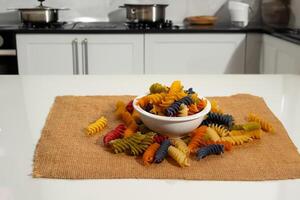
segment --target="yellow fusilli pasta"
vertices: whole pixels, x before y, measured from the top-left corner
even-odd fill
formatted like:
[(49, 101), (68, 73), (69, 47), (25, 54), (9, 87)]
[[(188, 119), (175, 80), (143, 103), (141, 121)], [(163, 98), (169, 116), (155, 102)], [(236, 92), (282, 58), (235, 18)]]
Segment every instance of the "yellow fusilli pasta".
[(205, 138), (209, 140), (211, 140), (215, 142), (220, 140), (220, 136), (218, 134), (213, 128), (209, 127), (206, 129), (206, 131)]
[(256, 115), (252, 113), (249, 113), (247, 120), (250, 122), (256, 122), (260, 124), (262, 129), (267, 132), (273, 133), (274, 131), (274, 127), (270, 123)]
[(95, 135), (96, 134), (103, 130), (107, 125), (107, 119), (104, 117), (102, 117), (100, 118), (93, 123), (92, 123), (85, 129), (85, 133), (89, 136)]
[(172, 144), (173, 145), (178, 149), (184, 153), (185, 155), (189, 155), (190, 152), (188, 147), (186, 143), (181, 139), (177, 138), (172, 139), (170, 140)]
[(218, 104), (218, 102), (217, 101), (213, 99), (213, 100), (210, 101), (211, 105), (211, 112), (218, 113), (222, 114), (223, 112)]
[(229, 130), (225, 127), (221, 125), (215, 124), (209, 124), (209, 128), (210, 127), (216, 131), (220, 137), (224, 137), (229, 135)]
[(261, 139), (263, 133), (262, 133), (261, 129), (256, 129), (258, 130), (246, 131), (245, 134), (246, 135), (254, 139)]
[(146, 99), (147, 97), (147, 103), (155, 104), (156, 105), (160, 104), (162, 100), (163, 100), (166, 95), (165, 93), (157, 93), (155, 94), (151, 94), (145, 97)]
[(220, 141), (225, 141), (229, 142), (233, 145), (240, 145), (246, 143), (253, 140), (252, 139), (252, 138), (246, 135), (239, 135), (235, 136), (228, 136), (220, 138), (219, 142)]
[(182, 167), (186, 167), (190, 166), (190, 164), (187, 156), (181, 151), (175, 147), (171, 145), (172, 146), (169, 146), (168, 150), (168, 154)]
[(177, 93), (182, 91), (183, 89), (183, 85), (182, 87), (181, 81), (177, 81), (179, 80), (175, 81), (171, 84), (170, 88), (169, 93)]

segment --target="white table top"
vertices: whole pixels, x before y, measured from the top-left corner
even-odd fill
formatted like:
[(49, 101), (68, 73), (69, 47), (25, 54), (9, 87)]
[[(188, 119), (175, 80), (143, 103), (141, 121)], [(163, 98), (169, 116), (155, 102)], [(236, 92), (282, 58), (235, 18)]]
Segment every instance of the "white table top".
[(171, 200), (188, 198), (211, 199), (254, 199), (300, 199), (300, 180), (252, 182), (196, 181), (172, 180), (69, 180), (34, 179), (31, 177), (33, 153), (47, 115), (55, 97), (59, 95), (115, 95), (130, 94), (134, 95), (143, 94), (152, 82), (161, 82), (169, 84), (174, 80), (181, 80), (186, 87), (191, 86), (203, 96), (219, 96), (240, 93), (249, 93), (264, 97), (268, 105), (284, 124), (288, 131), (290, 136), (298, 148), (300, 147), (300, 125), (299, 121), (300, 105), (300, 76), (260, 75), (194, 75), (161, 75), (141, 76), (126, 76), (0, 76), (0, 200), (12, 200), (16, 199), (29, 200), (37, 199), (42, 200), (54, 199), (58, 200), (75, 199), (139, 199), (171, 199)]

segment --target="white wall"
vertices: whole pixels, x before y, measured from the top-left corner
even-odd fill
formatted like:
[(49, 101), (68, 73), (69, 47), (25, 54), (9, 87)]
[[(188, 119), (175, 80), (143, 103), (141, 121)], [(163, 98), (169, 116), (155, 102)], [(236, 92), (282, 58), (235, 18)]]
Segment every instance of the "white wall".
[[(45, 4), (48, 6), (57, 7), (67, 7), (71, 9), (70, 11), (62, 11), (59, 19), (69, 21), (76, 20), (74, 21), (83, 20), (108, 20), (109, 16), (117, 21), (121, 17), (125, 18), (125, 14), (124, 10), (118, 10), (119, 6), (125, 3), (165, 3), (170, 5), (167, 9), (167, 14), (166, 18), (174, 21), (175, 23), (182, 22), (183, 18), (187, 16), (198, 15), (214, 15), (224, 4), (228, 0), (63, 0), (46, 0)], [(8, 14), (3, 14), (3, 12), (7, 12), (6, 8), (13, 7), (32, 7), (37, 6), (38, 3), (37, 0), (0, 0), (0, 22), (3, 21)], [(252, 3), (260, 0), (240, 0), (248, 2)], [(12, 20), (14, 18), (9, 14), (8, 20)], [(219, 18), (222, 20), (222, 17)]]

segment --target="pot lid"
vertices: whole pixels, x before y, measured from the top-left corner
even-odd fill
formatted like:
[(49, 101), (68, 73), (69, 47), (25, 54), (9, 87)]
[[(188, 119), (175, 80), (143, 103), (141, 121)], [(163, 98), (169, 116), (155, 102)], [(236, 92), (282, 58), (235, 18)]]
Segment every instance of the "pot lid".
[(167, 4), (124, 4), (124, 7), (166, 7), (169, 5)]
[(44, 4), (42, 3), (46, 0), (38, 0), (40, 3), (40, 5), (36, 7), (30, 8), (16, 8), (13, 10), (28, 11), (38, 11), (53, 10), (68, 10), (68, 8), (54, 8), (42, 5)]

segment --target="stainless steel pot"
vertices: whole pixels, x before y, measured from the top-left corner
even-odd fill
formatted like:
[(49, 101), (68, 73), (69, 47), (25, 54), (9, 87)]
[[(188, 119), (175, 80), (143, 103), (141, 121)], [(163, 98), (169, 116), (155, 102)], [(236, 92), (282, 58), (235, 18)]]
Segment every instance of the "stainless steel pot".
[(40, 5), (34, 8), (21, 8), (15, 9), (19, 11), (20, 11), (21, 19), (23, 23), (31, 23), (35, 24), (44, 23), (44, 24), (53, 23), (58, 21), (58, 14), (59, 10), (68, 10), (65, 8), (60, 8), (62, 9), (57, 8), (53, 8), (47, 7), (43, 5), (43, 1), (46, 1), (44, 0), (38, 0), (40, 3)]
[(128, 21), (133, 22), (161, 22), (165, 21), (165, 8), (169, 5), (165, 4), (125, 4), (122, 6), (119, 7), (122, 8), (126, 8), (126, 16)]

